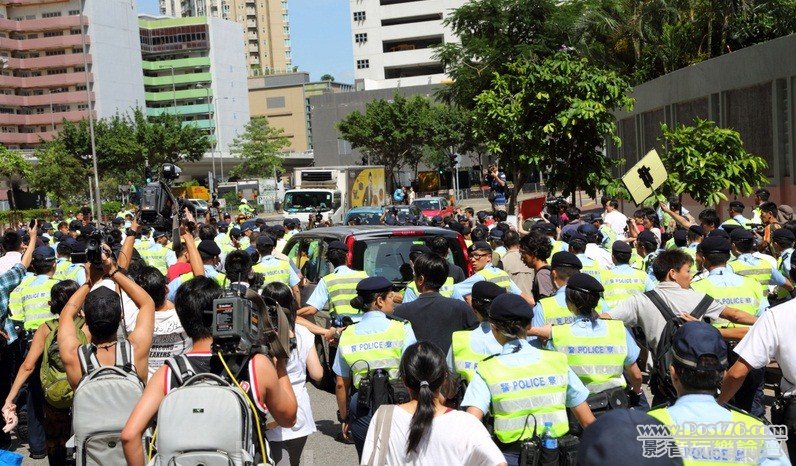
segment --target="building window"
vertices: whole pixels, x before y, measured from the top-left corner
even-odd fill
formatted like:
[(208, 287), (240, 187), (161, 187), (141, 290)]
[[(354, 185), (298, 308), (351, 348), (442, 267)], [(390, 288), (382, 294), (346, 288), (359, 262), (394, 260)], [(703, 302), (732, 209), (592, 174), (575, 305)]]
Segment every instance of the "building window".
[(47, 71), (47, 75), (54, 75), (61, 74), (65, 74), (67, 73), (67, 69), (65, 68), (62, 68), (58, 69), (51, 69)]
[(64, 55), (66, 51), (62, 50), (48, 50), (46, 51), (45, 52), (45, 56), (49, 56)]
[(86, 86), (87, 85), (76, 85), (75, 89), (77, 90), (75, 91), (85, 91), (87, 89)]
[(363, 43), (367, 42), (367, 33), (358, 33), (356, 34), (355, 35), (355, 42), (358, 43)]
[(78, 106), (78, 110), (80, 111), (84, 111), (88, 109), (88, 105), (86, 104), (79, 104)]
[(266, 97), (266, 107), (270, 109), (283, 108), (285, 107), (285, 96), (280, 96), (278, 97)]
[(62, 14), (59, 10), (58, 12), (50, 12), (42, 13), (42, 18), (49, 18), (58, 17), (62, 16)]
[(61, 36), (63, 35), (61, 31), (47, 31), (48, 32), (44, 32), (43, 36), (46, 38), (49, 37), (56, 37)]
[(81, 48), (73, 48), (72, 51), (72, 53), (74, 53), (78, 54), (83, 53), (83, 49)]
[(285, 47), (290, 47), (291, 45), (290, 39), (285, 39), (284, 42)]
[(283, 0), (281, 3), (282, 9), (286, 11), (288, 10), (288, 4), (287, 0)]
[(71, 16), (78, 15), (80, 14), (80, 10), (69, 10), (68, 14)]
[(283, 32), (285, 35), (289, 35), (290, 34), (290, 30), (289, 26), (283, 26)]
[(74, 68), (74, 72), (83, 72), (85, 71), (85, 67), (83, 66), (75, 66)]
[(356, 65), (357, 69), (368, 69), (369, 67), (369, 59), (362, 59), (360, 60), (356, 60)]
[(285, 56), (288, 61), (291, 57), (291, 53), (289, 50), (285, 52)]
[(287, 14), (283, 14), (283, 20), (284, 22), (288, 22), (289, 20), (289, 15)]
[(70, 34), (73, 35), (77, 35), (81, 34), (81, 30), (79, 28), (75, 29), (74, 28), (70, 30)]
[(366, 19), (366, 12), (364, 11), (357, 11), (353, 13), (354, 22), (355, 21), (365, 21)]

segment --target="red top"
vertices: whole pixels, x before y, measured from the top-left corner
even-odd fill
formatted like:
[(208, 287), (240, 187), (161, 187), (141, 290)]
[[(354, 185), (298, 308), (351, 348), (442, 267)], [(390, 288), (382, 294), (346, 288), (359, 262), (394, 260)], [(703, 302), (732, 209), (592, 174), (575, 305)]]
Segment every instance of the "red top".
[(168, 268), (167, 273), (167, 281), (170, 282), (176, 278), (184, 274), (191, 272), (191, 267), (190, 263), (184, 262), (177, 262)]

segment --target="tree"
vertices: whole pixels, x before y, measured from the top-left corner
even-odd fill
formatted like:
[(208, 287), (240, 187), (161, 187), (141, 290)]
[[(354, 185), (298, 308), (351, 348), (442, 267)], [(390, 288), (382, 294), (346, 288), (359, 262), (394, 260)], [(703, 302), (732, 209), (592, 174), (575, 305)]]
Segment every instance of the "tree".
[(136, 139), (140, 148), (145, 148), (141, 156), (145, 157), (151, 166), (157, 167), (165, 163), (179, 163), (185, 161), (191, 162), (200, 160), (212, 146), (209, 137), (199, 128), (189, 123), (185, 125), (178, 116), (166, 113), (156, 116), (147, 118), (138, 108), (134, 113), (132, 118), (135, 128)]
[(327, 81), (332, 82), (336, 79), (332, 75), (327, 73), (327, 74), (322, 75), (320, 79), (322, 81)]
[[(490, 152), (500, 155), (502, 162), (515, 170), (515, 187), (519, 188), (527, 171), (542, 171), (546, 173), (547, 188), (552, 191), (562, 190), (565, 196), (583, 189), (594, 198), (596, 191), (612, 182), (611, 169), (619, 162), (608, 157), (603, 149), (608, 137), (617, 144), (621, 143), (615, 133), (615, 118), (611, 112), (615, 109), (632, 107), (629, 83), (615, 73), (597, 68), (565, 51), (539, 61), (521, 60), (508, 64), (506, 73), (496, 73), (493, 79), (493, 89), (486, 90), (476, 97), (475, 120), (475, 131), (485, 141)], [(512, 208), (515, 203), (518, 189), (514, 189), (510, 202)]]
[(30, 185), (33, 190), (46, 193), (50, 197), (56, 200), (61, 204), (71, 201), (76, 197), (84, 193), (87, 178), (91, 175), (84, 163), (69, 153), (59, 143), (51, 143), (39, 149), (35, 152), (38, 162), (29, 179)]
[(751, 194), (756, 187), (768, 184), (769, 180), (765, 174), (766, 162), (762, 157), (749, 153), (744, 147), (739, 133), (733, 129), (719, 128), (714, 121), (697, 119), (694, 126), (679, 126), (671, 129), (664, 123), (661, 127), (663, 131), (662, 142), (666, 142), (666, 148), (660, 156), (668, 172), (668, 178), (660, 191), (666, 196), (688, 194), (695, 200), (706, 206), (712, 206), (727, 198), (725, 191), (734, 196), (746, 196)]
[(290, 143), (288, 138), (284, 136), (284, 130), (270, 126), (266, 117), (253, 117), (246, 126), (243, 134), (235, 139), (230, 149), (231, 153), (243, 159), (241, 163), (230, 171), (230, 175), (245, 178), (264, 178), (274, 176), (274, 171), (282, 167), (282, 159), (279, 155)]
[(13, 178), (28, 178), (31, 171), (31, 165), (24, 157), (21, 152), (9, 150), (4, 146), (0, 146), (0, 177), (7, 179), (11, 194), (11, 204), (14, 209), (18, 209), (13, 193)]
[(369, 102), (366, 106), (365, 113), (353, 111), (337, 125), (342, 138), (350, 142), (352, 147), (362, 152), (369, 164), (385, 166), (385, 175), (389, 183), (395, 184), (394, 174), (407, 165), (414, 167), (416, 173), (418, 164), (422, 158), (427, 137), (431, 105), (428, 99), (417, 95), (409, 99), (396, 92), (391, 102), (381, 99)]

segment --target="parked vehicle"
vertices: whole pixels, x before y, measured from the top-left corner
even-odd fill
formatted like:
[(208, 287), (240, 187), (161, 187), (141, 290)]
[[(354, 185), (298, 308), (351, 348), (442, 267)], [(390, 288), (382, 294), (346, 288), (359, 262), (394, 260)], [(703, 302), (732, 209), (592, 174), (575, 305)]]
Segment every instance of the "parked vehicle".
[(439, 216), (444, 217), (452, 215), (455, 213), (455, 209), (453, 205), (449, 203), (448, 199), (441, 197), (432, 197), (426, 197), (415, 199), (411, 204), (420, 208), (424, 216), (431, 218), (435, 216)]
[(384, 209), (381, 207), (356, 207), (349, 210), (346, 214), (342, 224), (347, 225), (355, 217), (359, 217), (361, 221), (361, 225), (379, 225), (381, 216), (382, 216)]
[(208, 209), (208, 205), (206, 201), (202, 199), (186, 199), (187, 202), (191, 204), (194, 208), (196, 217), (203, 217)]

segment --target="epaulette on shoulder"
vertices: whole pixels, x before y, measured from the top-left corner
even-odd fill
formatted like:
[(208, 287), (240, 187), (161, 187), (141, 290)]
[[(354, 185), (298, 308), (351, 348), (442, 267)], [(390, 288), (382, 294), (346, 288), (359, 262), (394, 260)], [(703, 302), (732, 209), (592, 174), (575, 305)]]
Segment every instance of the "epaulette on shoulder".
[(404, 324), (410, 324), (410, 322), (406, 319), (396, 316), (392, 314), (387, 314), (387, 318), (393, 320), (400, 322)]

